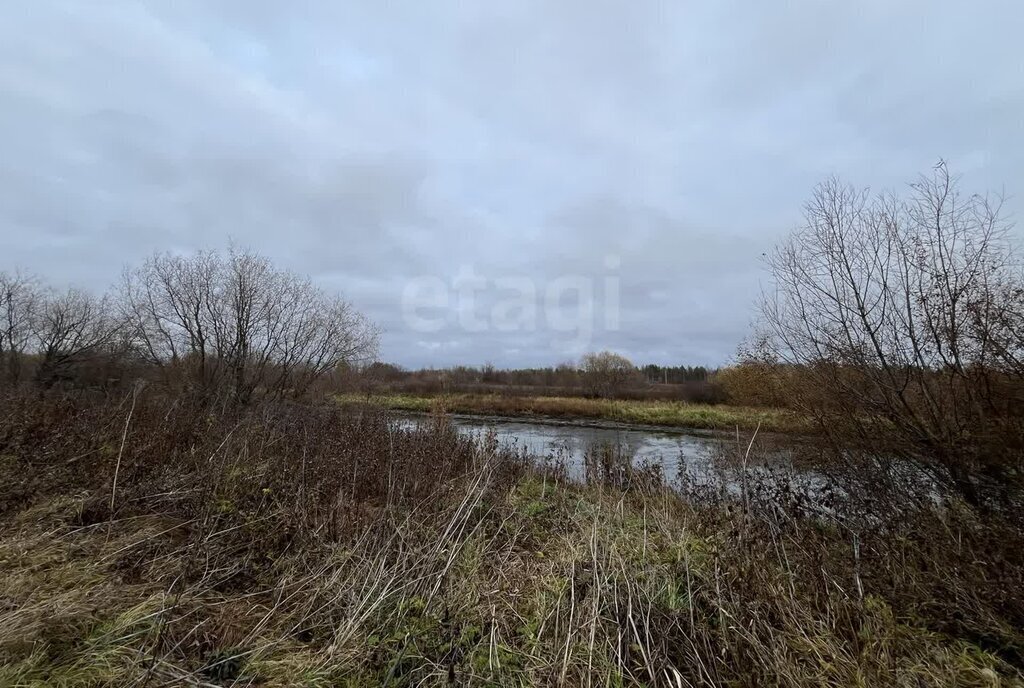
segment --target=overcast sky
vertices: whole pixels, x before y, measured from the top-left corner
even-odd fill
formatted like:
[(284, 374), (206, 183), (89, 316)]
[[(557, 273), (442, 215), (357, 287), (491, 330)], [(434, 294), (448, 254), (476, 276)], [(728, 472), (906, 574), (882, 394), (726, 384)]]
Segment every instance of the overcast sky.
[[(971, 190), (1003, 189), (1014, 195), (1006, 206), (1018, 221), (1024, 208), (1024, 3), (939, 1), (663, 2), (568, 0), (497, 2), (367, 2), (12, 0), (0, 4), (0, 268), (26, 267), (53, 282), (103, 290), (130, 264), (153, 252), (227, 246), (230, 237), (345, 295), (384, 327), (382, 358), (410, 366), (493, 363), (498, 366), (547, 365), (574, 358), (584, 349), (612, 348), (642, 362), (718, 364), (727, 361), (748, 329), (764, 274), (760, 256), (800, 220), (801, 205), (816, 182), (835, 172), (857, 185), (897, 188), (944, 157)], [(498, 318), (494, 307), (522, 301), (535, 289), (537, 317)], [(572, 332), (573, 320), (587, 317), (573, 288), (591, 284), (595, 305), (588, 332)], [(551, 291), (563, 296), (556, 314), (544, 302)], [(467, 284), (479, 286), (472, 304), (464, 296)], [(409, 294), (435, 306), (421, 311)]]

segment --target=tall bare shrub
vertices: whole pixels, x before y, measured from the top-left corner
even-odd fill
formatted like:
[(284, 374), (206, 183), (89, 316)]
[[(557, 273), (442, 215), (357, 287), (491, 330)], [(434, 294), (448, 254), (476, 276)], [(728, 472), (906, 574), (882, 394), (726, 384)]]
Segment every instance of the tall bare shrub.
[(74, 376), (75, 369), (110, 351), (121, 329), (121, 322), (115, 317), (108, 297), (98, 297), (88, 292), (74, 288), (63, 291), (49, 290), (44, 293), (32, 318), (35, 350), (37, 355), (36, 380), (46, 386)]
[(770, 255), (768, 262), (776, 285), (763, 299), (760, 352), (772, 361), (799, 366), (801, 386), (791, 391), (793, 403), (820, 421), (823, 429), (838, 440), (893, 457), (913, 460), (974, 503), (984, 499), (980, 491), (987, 486), (1005, 492), (1021, 464), (1024, 308), (1021, 272), (998, 201), (986, 196), (963, 194), (943, 163), (931, 175), (921, 176), (904, 199), (890, 193), (874, 196), (833, 179), (819, 185), (805, 208), (806, 223)]
[(37, 278), (22, 272), (0, 272), (0, 378), (12, 383), (18, 382), (22, 375), (23, 361), (32, 341), (37, 317), (42, 300), (42, 291)]
[(154, 255), (140, 267), (125, 274), (121, 291), (121, 309), (139, 349), (151, 363), (167, 371), (184, 370), (189, 380), (202, 390), (228, 393), (236, 400), (246, 402), (256, 394), (272, 396), (297, 395), (305, 392), (314, 381), (340, 365), (371, 359), (376, 350), (377, 332), (374, 326), (345, 299), (325, 293), (304, 277), (274, 267), (268, 259), (253, 253), (232, 248), (225, 257), (214, 252), (201, 252), (190, 256)]
[(582, 380), (585, 387), (590, 394), (601, 397), (610, 397), (618, 394), (631, 385), (638, 383), (642, 379), (639, 372), (632, 362), (622, 355), (607, 351), (585, 354), (581, 361)]

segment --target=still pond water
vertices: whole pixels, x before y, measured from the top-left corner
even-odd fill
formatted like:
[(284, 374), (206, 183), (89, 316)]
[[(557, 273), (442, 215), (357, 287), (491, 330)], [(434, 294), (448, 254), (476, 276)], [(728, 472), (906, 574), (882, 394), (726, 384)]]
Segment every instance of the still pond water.
[[(612, 451), (635, 466), (650, 464), (660, 465), (666, 479), (675, 480), (681, 472), (702, 482), (715, 482), (722, 477), (721, 472), (712, 469), (723, 462), (717, 460), (727, 452), (737, 456), (737, 439), (734, 435), (695, 430), (606, 426), (487, 417), (456, 416), (450, 420), (461, 433), (481, 438), (492, 432), (500, 446), (564, 463), (571, 477), (583, 477), (585, 457), (597, 451)], [(779, 446), (777, 442), (764, 437), (755, 448), (756, 460), (750, 468), (756, 472), (771, 466), (773, 471), (790, 471), (790, 452)], [(426, 415), (403, 415), (399, 421), (401, 425), (408, 427), (429, 421)], [(739, 440), (744, 450), (752, 433), (746, 432)]]

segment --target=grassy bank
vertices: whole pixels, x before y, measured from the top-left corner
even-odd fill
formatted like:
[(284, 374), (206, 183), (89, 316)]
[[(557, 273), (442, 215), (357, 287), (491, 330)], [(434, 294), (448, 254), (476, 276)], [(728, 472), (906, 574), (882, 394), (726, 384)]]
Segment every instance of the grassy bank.
[[(12, 686), (126, 685), (149, 677), (154, 685), (391, 686), (432, 685), (719, 685), (723, 683), (798, 685), (996, 685), (1017, 675), (1013, 667), (972, 640), (944, 636), (899, 613), (881, 596), (852, 596), (850, 571), (833, 563), (820, 575), (803, 562), (801, 547), (821, 547), (820, 535), (804, 546), (786, 538), (798, 562), (786, 564), (779, 550), (735, 543), (727, 525), (710, 526), (701, 513), (669, 507), (653, 496), (629, 498), (602, 489), (558, 486), (534, 476), (489, 495), (483, 481), (465, 491), (466, 509), (452, 508), (438, 521), (400, 520), (394, 538), (334, 544), (248, 561), (246, 585), (227, 585), (213, 574), (205, 581), (182, 542), (192, 542), (190, 526), (155, 514), (137, 514), (131, 522), (82, 528), (78, 520), (85, 503), (75, 496), (46, 502), (19, 515), (0, 541), (0, 595), (10, 606), (2, 615), (0, 684)], [(189, 583), (176, 590), (174, 578), (184, 575)]]
[(940, 516), (922, 510), (837, 527), (783, 499), (742, 510), (730, 501), (689, 499), (663, 486), (657, 474), (618, 467), (580, 482), (463, 437), (444, 424), (398, 431), (374, 414), (347, 415), (332, 407), (271, 407), (224, 413), (159, 398), (96, 403), (32, 398), (4, 404), (0, 418), (0, 625), (0, 686), (182, 685), (187, 686), (407, 686), (1016, 685), (1024, 665), (1020, 554), (1013, 534), (953, 509)]
[(810, 425), (786, 410), (667, 401), (592, 399), (579, 397), (509, 396), (458, 393), (433, 396), (400, 394), (362, 395), (341, 395), (340, 400), (352, 402), (367, 401), (394, 410), (425, 412), (442, 409), (449, 413), (505, 416), (509, 417), (600, 420), (642, 425), (654, 425), (717, 430), (754, 430), (759, 424), (764, 432), (807, 432)]

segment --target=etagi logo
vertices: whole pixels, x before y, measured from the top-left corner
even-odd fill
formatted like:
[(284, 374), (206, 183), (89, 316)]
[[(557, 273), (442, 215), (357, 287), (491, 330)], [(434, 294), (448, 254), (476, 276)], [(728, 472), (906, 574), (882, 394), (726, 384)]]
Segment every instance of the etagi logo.
[(412, 331), (424, 333), (438, 332), (453, 326), (470, 333), (491, 332), (534, 332), (546, 329), (552, 333), (552, 343), (573, 349), (584, 349), (590, 347), (595, 329), (603, 326), (604, 331), (617, 331), (620, 326), (620, 259), (610, 255), (604, 262), (605, 272), (597, 277), (569, 274), (543, 280), (522, 276), (504, 276), (490, 279), (476, 272), (472, 266), (463, 266), (450, 281), (437, 276), (423, 276), (406, 283), (402, 296), (403, 321)]

